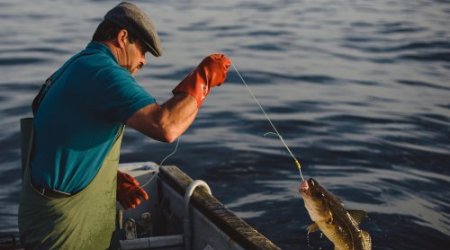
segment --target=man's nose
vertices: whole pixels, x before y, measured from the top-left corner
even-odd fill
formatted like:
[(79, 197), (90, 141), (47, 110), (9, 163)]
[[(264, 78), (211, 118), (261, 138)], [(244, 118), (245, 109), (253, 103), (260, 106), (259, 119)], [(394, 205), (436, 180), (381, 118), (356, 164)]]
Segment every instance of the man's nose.
[(146, 65), (146, 59), (145, 54), (146, 53), (142, 54), (141, 59), (141, 61), (142, 65)]
[(140, 69), (146, 64), (146, 60), (144, 56), (142, 59), (141, 57), (141, 60), (139, 62), (138, 69)]

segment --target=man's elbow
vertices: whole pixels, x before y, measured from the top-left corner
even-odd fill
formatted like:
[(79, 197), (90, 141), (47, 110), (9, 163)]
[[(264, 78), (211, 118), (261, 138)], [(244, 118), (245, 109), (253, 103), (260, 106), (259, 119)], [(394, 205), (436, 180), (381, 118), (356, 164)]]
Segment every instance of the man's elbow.
[(163, 130), (162, 135), (162, 141), (167, 143), (171, 143), (175, 141), (179, 136), (180, 135), (177, 131), (177, 130), (169, 128), (167, 128)]
[(178, 137), (174, 136), (168, 136), (164, 137), (164, 138), (163, 142), (170, 143), (174, 142)]

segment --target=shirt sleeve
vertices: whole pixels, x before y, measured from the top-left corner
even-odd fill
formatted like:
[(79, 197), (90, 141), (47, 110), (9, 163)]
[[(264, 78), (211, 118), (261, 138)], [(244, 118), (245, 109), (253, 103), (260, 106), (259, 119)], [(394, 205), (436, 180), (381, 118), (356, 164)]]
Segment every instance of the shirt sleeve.
[(100, 72), (100, 78), (98, 84), (98, 90), (97, 88), (99, 98), (94, 108), (98, 114), (105, 117), (109, 120), (124, 123), (136, 112), (142, 108), (150, 104), (156, 103), (156, 100), (141, 86), (137, 82), (133, 76), (127, 71), (121, 68), (113, 68)]

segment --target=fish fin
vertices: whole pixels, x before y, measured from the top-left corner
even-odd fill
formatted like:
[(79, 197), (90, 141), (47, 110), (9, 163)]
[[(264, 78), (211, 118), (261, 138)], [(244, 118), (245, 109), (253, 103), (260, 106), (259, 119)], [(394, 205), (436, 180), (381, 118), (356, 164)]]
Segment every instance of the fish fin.
[(367, 218), (367, 213), (365, 211), (361, 210), (348, 210), (348, 211), (352, 218), (356, 221), (358, 225), (366, 218)]
[(307, 230), (308, 228), (308, 233), (311, 233), (319, 230), (319, 228), (317, 224), (315, 223), (311, 224), (310, 226), (308, 226)]
[(327, 222), (328, 224), (332, 224), (334, 220), (333, 216), (333, 212), (332, 214), (331, 210), (328, 211), (329, 215), (329, 218)]
[(372, 243), (371, 241), (371, 237), (368, 232), (367, 232), (363, 230), (361, 230), (363, 246), (363, 249), (367, 249), (370, 250), (371, 248)]

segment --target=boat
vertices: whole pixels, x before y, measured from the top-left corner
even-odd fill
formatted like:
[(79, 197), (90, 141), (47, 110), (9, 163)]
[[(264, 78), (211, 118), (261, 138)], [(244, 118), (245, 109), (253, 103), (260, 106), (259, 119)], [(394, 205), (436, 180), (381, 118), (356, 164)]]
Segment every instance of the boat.
[[(253, 249), (257, 250), (270, 249), (281, 249), (223, 205), (218, 199), (214, 197), (207, 183), (201, 180), (194, 180), (176, 166), (171, 165), (161, 166), (153, 162), (136, 162), (134, 163), (123, 163), (119, 165), (119, 170), (129, 174), (138, 180), (149, 195), (150, 199), (133, 209), (125, 210), (117, 202), (117, 239), (113, 248), (126, 250), (137, 249), (182, 250), (224, 250)], [(0, 235), (0, 249), (21, 249), (17, 233)]]
[[(126, 237), (133, 237), (134, 231), (139, 236), (139, 229), (134, 230), (133, 226), (127, 229), (127, 225), (132, 225), (135, 221), (136, 228), (141, 227), (144, 237), (137, 237), (130, 239), (120, 240), (120, 249), (201, 249), (205, 250), (220, 249), (281, 249), (268, 239), (228, 209), (213, 196), (207, 183), (201, 180), (193, 180), (176, 166), (159, 166), (152, 162), (143, 162), (139, 163), (120, 164), (120, 170), (132, 175), (142, 184), (149, 195), (150, 199), (134, 209), (123, 211), (119, 209), (119, 225), (123, 225)], [(143, 225), (150, 225), (146, 230)]]

